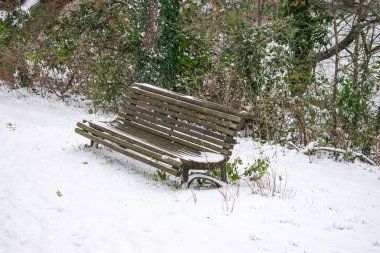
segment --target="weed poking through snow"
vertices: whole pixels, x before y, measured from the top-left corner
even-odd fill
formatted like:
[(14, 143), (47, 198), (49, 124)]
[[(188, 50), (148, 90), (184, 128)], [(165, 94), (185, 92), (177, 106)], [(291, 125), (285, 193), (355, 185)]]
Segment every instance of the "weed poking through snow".
[(287, 182), (287, 174), (285, 170), (285, 175), (279, 174), (278, 175), (277, 170), (270, 166), (270, 161), (268, 157), (266, 157), (261, 159), (257, 159), (254, 163), (249, 165), (245, 168), (243, 173), (244, 179), (247, 184), (252, 190), (253, 193), (259, 194), (263, 196), (278, 196), (282, 198), (293, 198), (297, 192), (293, 189), (288, 189)]
[(190, 199), (193, 199), (195, 206), (197, 202), (197, 195), (193, 192), (195, 191), (191, 190), (192, 195), (190, 196), (186, 202), (190, 201)]
[(238, 182), (237, 184), (229, 185), (224, 186), (226, 187), (222, 187), (217, 189), (220, 194), (221, 194), (223, 202), (223, 209), (227, 212), (233, 213), (231, 212), (233, 212), (236, 200), (240, 195), (240, 183)]
[(252, 234), (251, 236), (250, 234), (250, 240), (255, 241), (257, 241), (262, 240), (257, 236)]

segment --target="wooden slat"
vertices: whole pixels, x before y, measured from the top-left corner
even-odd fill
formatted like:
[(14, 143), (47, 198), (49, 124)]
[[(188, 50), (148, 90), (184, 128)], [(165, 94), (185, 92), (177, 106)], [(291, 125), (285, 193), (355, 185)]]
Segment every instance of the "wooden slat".
[(180, 100), (196, 105), (206, 108), (215, 110), (240, 117), (245, 117), (246, 113), (247, 112), (243, 112), (230, 108), (226, 107), (222, 105), (208, 101), (193, 97), (188, 96), (184, 96), (178, 93), (172, 92), (173, 91), (168, 91), (152, 85), (141, 83), (135, 83), (134, 86), (136, 86), (140, 88), (141, 89), (159, 94), (172, 98)]
[[(178, 158), (180, 158), (183, 163), (185, 160), (187, 165), (191, 164), (191, 167), (187, 167), (190, 168), (197, 169), (201, 169), (205, 167), (202, 163), (194, 161), (194, 158), (197, 158), (201, 156), (201, 152), (200, 154), (199, 151), (193, 152), (186, 152), (191, 150), (183, 150), (184, 152), (173, 152), (173, 154), (176, 154)], [(157, 141), (156, 140), (161, 137), (156, 135), (152, 133), (152, 134), (136, 128), (132, 127), (128, 127), (127, 129), (123, 129), (131, 133), (135, 134), (136, 136), (143, 135), (149, 137), (146, 139), (149, 139), (153, 141)], [(229, 151), (224, 149), (223, 152), (227, 152), (225, 154), (223, 153), (214, 152), (214, 153), (221, 154), (225, 157), (226, 157), (232, 153)], [(171, 142), (170, 144), (166, 141), (164, 141), (163, 144), (159, 144), (159, 146), (168, 145), (172, 144)], [(211, 152), (208, 150), (206, 150), (206, 152)], [(212, 162), (208, 162), (206, 163), (210, 163)], [(183, 147), (182, 144), (181, 147)], [(216, 162), (219, 163), (221, 162)]]
[(179, 158), (185, 156), (191, 156), (196, 157), (200, 155), (198, 151), (182, 145), (175, 143), (156, 135), (148, 133), (136, 128), (132, 127), (124, 128), (126, 127), (121, 127), (121, 123), (115, 124), (117, 125), (109, 126), (104, 124), (100, 125), (90, 121), (86, 121), (90, 126), (96, 129), (100, 129), (102, 131), (106, 131), (114, 135), (120, 135), (120, 138), (132, 139), (132, 141), (138, 141), (140, 146), (145, 146), (149, 149), (151, 149), (156, 152), (166, 155)]
[(119, 145), (125, 148), (127, 148), (142, 154), (153, 158), (169, 164), (179, 168), (181, 168), (182, 164), (182, 163), (172, 158), (168, 157), (165, 160), (162, 155), (163, 154), (160, 154), (142, 147), (137, 145), (138, 144), (132, 144), (117, 138), (111, 135), (90, 127), (78, 121), (77, 125), (80, 129), (81, 128), (86, 131), (90, 132), (94, 135), (101, 138), (106, 139)]
[(122, 148), (111, 143), (107, 141), (96, 137), (76, 127), (75, 132), (89, 139), (102, 145), (118, 152), (134, 159), (142, 162), (151, 166), (159, 169), (175, 176), (180, 176), (181, 172), (174, 168), (165, 166), (157, 162), (152, 158), (146, 158), (142, 156), (136, 154)]
[(178, 156), (187, 155), (195, 155), (200, 154), (198, 150), (175, 142), (164, 138), (156, 134), (151, 133), (137, 128), (131, 125), (119, 125), (114, 127), (122, 131), (127, 131), (131, 134), (137, 137), (144, 139), (148, 142), (152, 144), (169, 150), (178, 157)]
[(160, 124), (153, 122), (149, 121), (150, 119), (145, 120), (141, 118), (135, 117), (125, 114), (121, 120), (127, 123), (131, 121), (141, 125), (145, 128), (146, 127), (152, 128), (156, 131), (162, 132), (169, 136), (165, 138), (173, 140), (170, 136), (173, 136), (198, 145), (208, 147), (206, 148), (212, 149), (218, 152), (225, 148), (224, 143), (214, 143), (208, 142), (205, 138), (201, 138), (184, 133), (183, 128), (180, 128), (173, 125), (165, 124), (164, 122), (160, 122)]
[(135, 104), (147, 109), (149, 109), (162, 114), (171, 116), (172, 117), (177, 118), (181, 120), (185, 120), (188, 122), (190, 122), (206, 128), (211, 129), (216, 132), (233, 136), (236, 132), (237, 131), (233, 130), (212, 123), (197, 119), (194, 117), (167, 110), (164, 109), (166, 108), (160, 108), (150, 104), (148, 104), (143, 101), (133, 100), (135, 101), (128, 101), (132, 104)]
[[(156, 118), (152, 118), (151, 116), (146, 115), (135, 112), (130, 113), (132, 112), (129, 111), (130, 116), (126, 114), (122, 113), (121, 113), (120, 117), (124, 120), (135, 121), (141, 124), (147, 124), (146, 120), (147, 121), (151, 124), (157, 125), (172, 129), (176, 131), (198, 139), (202, 141), (208, 142), (218, 147), (223, 147), (227, 148), (231, 145), (230, 144), (225, 142), (222, 140), (208, 136), (208, 135), (193, 131), (187, 128), (180, 127), (174, 124), (166, 123), (165, 121), (161, 120), (157, 120)], [(137, 118), (133, 116), (138, 116), (138, 118)]]
[(198, 126), (187, 123), (173, 118), (166, 117), (158, 113), (154, 112), (131, 105), (127, 105), (123, 108), (121, 108), (121, 113), (126, 113), (126, 109), (127, 110), (138, 112), (142, 114), (151, 116), (153, 118), (157, 118), (166, 122), (175, 124), (182, 127), (190, 129), (209, 136), (223, 140), (230, 143), (234, 143), (236, 141), (232, 138), (229, 138), (222, 134), (210, 131), (210, 130), (205, 129)]
[(174, 143), (178, 143), (185, 146), (189, 147), (198, 151), (206, 151), (220, 153), (224, 153), (225, 149), (222, 147), (218, 147), (207, 142), (202, 142), (201, 140), (197, 140), (193, 139), (192, 141), (189, 141), (188, 136), (186, 136), (181, 133), (158, 127), (157, 125), (153, 127), (151, 125), (147, 127), (142, 124), (137, 122), (127, 121), (126, 120), (126, 124), (138, 128), (156, 135), (158, 135), (170, 141), (174, 141)]
[[(137, 136), (141, 136), (143, 135), (147, 137), (147, 139), (151, 140), (152, 144), (160, 146), (164, 148), (169, 148), (171, 152), (176, 155), (177, 158), (183, 159), (187, 159), (191, 157), (195, 158), (200, 157), (201, 154), (199, 150), (191, 149), (190, 147), (182, 145), (178, 143), (173, 143), (161, 137), (145, 131), (132, 127), (128, 127), (128, 131), (132, 133)], [(171, 150), (174, 146), (178, 146), (175, 150)], [(165, 141), (159, 141), (160, 139)], [(207, 152), (212, 152), (208, 150), (207, 150)]]
[(149, 149), (153, 151), (161, 154), (173, 157), (177, 157), (179, 156), (175, 153), (171, 152), (166, 149), (164, 149), (146, 142), (146, 141), (142, 139), (137, 136), (130, 135), (126, 132), (119, 129), (102, 124), (91, 122), (89, 120), (88, 124), (92, 127), (96, 129), (101, 131), (106, 132), (116, 137), (124, 140), (129, 142), (133, 144), (137, 144), (142, 147)]
[(207, 115), (184, 108), (181, 107), (177, 105), (168, 104), (162, 101), (157, 100), (154, 98), (149, 97), (137, 94), (131, 92), (127, 92), (124, 97), (128, 99), (134, 99), (134, 101), (138, 101), (140, 103), (143, 101), (159, 108), (163, 108), (179, 113), (184, 114), (188, 116), (197, 118), (198, 119), (206, 122), (210, 122), (217, 125), (231, 129), (236, 130), (239, 125), (239, 124), (235, 123), (231, 121), (226, 121), (220, 118), (216, 118), (211, 115)]
[[(198, 145), (175, 136), (176, 135), (169, 136), (165, 133), (155, 129), (138, 124), (134, 122), (129, 121), (125, 121), (125, 124), (134, 128), (137, 128), (141, 130), (166, 139), (169, 141), (174, 141), (174, 142), (188, 147), (199, 151), (215, 152), (225, 152), (224, 148), (219, 148), (218, 151), (212, 149), (205, 146)], [(121, 129), (124, 131), (129, 131), (131, 130), (124, 128), (126, 129)]]
[[(197, 152), (190, 152), (190, 149), (186, 152), (180, 152), (180, 147), (166, 141), (157, 146), (151, 145), (154, 143), (149, 143), (145, 140), (139, 138), (139, 134), (147, 136), (147, 133), (136, 131), (131, 131), (139, 129), (130, 128), (126, 129), (120, 128), (114, 128), (117, 126), (109, 126), (103, 123), (95, 123), (90, 121), (86, 121), (91, 127), (101, 131), (106, 132), (121, 139), (123, 139), (133, 144), (137, 144), (160, 154), (179, 158), (184, 159), (184, 157), (199, 157), (200, 154)], [(170, 146), (177, 146), (176, 150), (170, 151), (162, 147), (167, 147)], [(154, 139), (157, 141), (157, 136), (153, 134)], [(127, 129), (128, 133), (124, 131), (122, 131)], [(133, 134), (128, 136), (127, 134)]]
[(201, 151), (208, 150), (216, 152), (223, 152), (223, 147), (219, 147), (207, 142), (203, 142), (200, 140), (195, 139), (185, 135), (179, 132), (173, 131), (169, 129), (161, 127), (157, 125), (152, 126), (152, 123), (148, 127), (141, 123), (135, 121), (138, 121), (138, 119), (134, 121), (124, 121), (126, 125), (127, 125), (146, 131), (159, 136), (168, 140), (169, 141), (173, 141), (182, 145)]
[(209, 130), (213, 132), (221, 133), (223, 135), (234, 135), (235, 131), (229, 128), (218, 125), (214, 123), (209, 122), (198, 119), (189, 115), (185, 115), (174, 111), (168, 110), (164, 107), (159, 107), (141, 100), (130, 99), (128, 102), (133, 105), (137, 106), (141, 108), (145, 108), (152, 111), (159, 113), (163, 115), (167, 115), (173, 118), (180, 119), (178, 120), (189, 122), (187, 123), (195, 124), (199, 126)]
[(241, 119), (241, 116), (238, 116), (223, 112), (224, 111), (219, 111), (213, 110), (203, 106), (199, 106), (193, 103), (185, 101), (181, 99), (178, 99), (170, 97), (156, 93), (141, 89), (138, 87), (132, 86), (128, 88), (127, 92), (131, 92), (142, 95), (154, 98), (160, 101), (164, 101), (168, 103), (176, 106), (180, 106), (196, 112), (201, 113), (208, 115), (212, 115), (221, 119), (229, 120), (236, 123), (239, 123)]

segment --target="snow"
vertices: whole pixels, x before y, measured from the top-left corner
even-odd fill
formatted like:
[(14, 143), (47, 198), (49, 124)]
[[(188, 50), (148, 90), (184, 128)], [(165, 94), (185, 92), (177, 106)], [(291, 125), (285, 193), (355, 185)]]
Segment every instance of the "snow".
[(182, 96), (189, 99), (196, 100), (196, 98), (192, 96), (186, 95), (187, 96)]
[(286, 188), (293, 191), (296, 195), (267, 197), (252, 193), (251, 189), (243, 180), (240, 187), (233, 185), (219, 189), (177, 189), (173, 185), (174, 178), (158, 183), (151, 178), (155, 170), (102, 147), (96, 149), (84, 147), (88, 140), (74, 133), (75, 123), (83, 119), (102, 120), (108, 116), (87, 114), (88, 107), (70, 106), (53, 99), (40, 98), (23, 90), (8, 91), (0, 87), (0, 253), (61, 252), (249, 252), (380, 252), (380, 168), (360, 163), (344, 163), (325, 158), (313, 157), (277, 146), (265, 145), (261, 146), (247, 139), (240, 139), (233, 152), (232, 160), (238, 156), (245, 162), (241, 168), (261, 157), (269, 157), (271, 162), (270, 168), (286, 180)]
[(305, 154), (313, 153), (318, 145), (319, 145), (319, 141), (313, 141), (315, 142), (311, 142), (304, 148), (305, 149), (301, 152)]
[(372, 99), (373, 103), (374, 103), (373, 107), (375, 107), (372, 109), (376, 109), (376, 107), (380, 107), (380, 90), (378, 90), (374, 95)]
[(204, 173), (203, 173), (193, 172), (195, 173), (191, 173), (188, 178), (188, 182), (189, 184), (198, 178), (207, 179), (208, 179), (212, 182), (224, 187), (228, 187), (228, 184), (212, 176), (208, 175)]
[(167, 160), (172, 159), (170, 160), (174, 160), (178, 162), (182, 162), (181, 161), (179, 158), (175, 158), (164, 155), (163, 154), (162, 159)]
[(27, 0), (22, 4), (21, 9), (24, 11), (29, 11), (30, 8), (39, 2), (39, 0)]
[(184, 155), (182, 158), (182, 159), (195, 162), (202, 163), (208, 162), (209, 163), (216, 163), (220, 162), (224, 160), (224, 156), (220, 154), (216, 153), (208, 152), (200, 152), (200, 155), (198, 156), (190, 156)]
[[(178, 95), (188, 99), (200, 101), (206, 101), (195, 97), (186, 95), (182, 95), (178, 93), (161, 88), (150, 84), (144, 83), (137, 83), (138, 85), (143, 86), (148, 88), (153, 89), (167, 93), (172, 94)], [(205, 102), (212, 103), (208, 101), (207, 101)]]
[(0, 10), (0, 20), (5, 19), (5, 18), (7, 14), (7, 12), (2, 10)]

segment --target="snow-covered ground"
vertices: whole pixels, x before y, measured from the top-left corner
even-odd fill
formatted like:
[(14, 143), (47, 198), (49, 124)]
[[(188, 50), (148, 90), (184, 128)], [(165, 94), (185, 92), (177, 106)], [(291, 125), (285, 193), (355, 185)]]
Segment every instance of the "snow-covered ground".
[[(284, 252), (380, 252), (380, 177), (379, 168), (359, 163), (351, 164), (335, 161), (325, 158), (316, 158), (310, 162), (309, 157), (280, 147), (267, 145), (261, 147), (249, 140), (240, 139), (233, 156), (239, 156), (247, 163), (260, 156), (271, 157), (271, 168), (287, 180), (286, 188), (296, 194), (291, 197), (266, 197), (255, 194), (243, 182), (237, 194), (237, 186), (219, 190), (175, 189), (172, 182), (155, 182), (151, 176), (155, 171), (120, 155), (103, 148), (97, 150), (83, 147), (88, 141), (73, 132), (76, 122), (84, 118), (94, 119), (99, 117), (86, 114), (87, 108), (68, 106), (55, 100), (43, 99), (35, 95), (29, 95), (24, 91), (7, 91), (0, 87), (0, 253), (101, 252)], [(220, 191), (226, 192), (231, 199), (226, 203)]]

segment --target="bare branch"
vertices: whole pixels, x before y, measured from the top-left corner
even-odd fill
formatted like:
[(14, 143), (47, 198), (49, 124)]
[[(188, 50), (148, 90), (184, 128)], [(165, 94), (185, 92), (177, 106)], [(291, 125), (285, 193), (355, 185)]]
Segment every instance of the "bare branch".
[(378, 45), (376, 46), (371, 49), (371, 53), (374, 54), (380, 51), (380, 45)]
[(328, 59), (336, 54), (336, 48), (337, 46), (339, 52), (345, 49), (354, 41), (356, 34), (360, 32), (363, 28), (368, 26), (372, 24), (379, 24), (380, 22), (380, 17), (376, 18), (363, 23), (359, 22), (358, 22), (354, 25), (352, 27), (350, 31), (345, 37), (345, 38), (341, 40), (338, 44), (333, 46), (322, 52), (316, 53), (313, 60), (315, 64), (326, 59)]
[(124, 1), (120, 0), (113, 0), (112, 4), (113, 3), (114, 4), (119, 3), (120, 4), (127, 5), (128, 7), (128, 3)]

